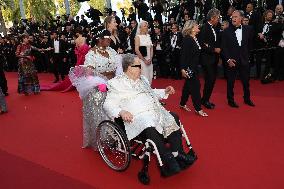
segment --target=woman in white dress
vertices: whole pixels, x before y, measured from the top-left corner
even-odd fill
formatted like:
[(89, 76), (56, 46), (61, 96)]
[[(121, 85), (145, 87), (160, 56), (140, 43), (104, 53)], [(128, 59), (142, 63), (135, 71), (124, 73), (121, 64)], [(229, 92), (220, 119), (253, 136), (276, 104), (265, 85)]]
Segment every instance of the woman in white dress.
[(84, 65), (75, 67), (70, 70), (69, 76), (72, 83), (77, 89), (81, 98), (83, 102), (83, 148), (91, 147), (97, 149), (95, 132), (97, 127), (100, 122), (107, 119), (107, 117), (102, 107), (106, 96), (106, 82), (113, 77), (122, 73), (121, 62), (121, 58), (116, 51), (109, 47), (110, 41), (110, 31), (105, 30), (99, 34), (97, 46), (93, 47), (86, 55)]
[(139, 24), (137, 28), (137, 31), (135, 39), (135, 52), (140, 59), (142, 60), (141, 65), (142, 67), (141, 74), (147, 78), (150, 84), (151, 85), (153, 77), (153, 66), (152, 62), (153, 54), (153, 43), (152, 43), (150, 35), (148, 33), (148, 24), (147, 22), (142, 20)]

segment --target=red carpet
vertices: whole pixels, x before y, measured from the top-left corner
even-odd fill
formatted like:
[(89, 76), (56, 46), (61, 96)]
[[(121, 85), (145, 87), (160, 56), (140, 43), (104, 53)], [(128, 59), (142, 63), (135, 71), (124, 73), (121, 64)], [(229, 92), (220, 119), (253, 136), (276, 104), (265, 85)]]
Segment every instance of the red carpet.
[[(235, 92), (237, 101), (240, 106), (240, 109), (231, 109), (226, 103), (226, 84), (224, 80), (218, 80), (212, 99), (217, 106), (215, 110), (208, 110), (209, 118), (199, 117), (192, 112), (183, 112), (178, 109), (179, 100), (181, 93), (182, 81), (164, 80), (154, 80), (154, 86), (160, 88), (170, 84), (176, 88), (177, 92), (167, 100), (167, 108), (178, 113), (190, 137), (192, 143), (199, 156), (198, 161), (189, 169), (173, 177), (165, 179), (160, 177), (154, 161), (150, 165), (151, 186), (142, 186), (137, 179), (137, 173), (141, 166), (141, 162), (134, 160), (128, 170), (122, 173), (116, 172), (107, 167), (96, 151), (81, 149), (82, 116), (81, 109), (81, 102), (76, 92), (65, 93), (45, 91), (39, 95), (23, 96), (16, 93), (17, 73), (7, 73), (10, 95), (7, 99), (9, 113), (0, 116), (0, 189), (43, 189), (47, 188), (54, 189), (76, 188), (85, 189), (93, 188), (97, 189), (126, 188), (156, 188), (171, 189), (176, 188), (209, 189), (280, 189), (284, 188), (283, 177), (284, 161), (284, 126), (283, 122), (284, 92), (284, 82), (278, 82), (268, 85), (261, 85), (259, 81), (251, 80), (251, 87), (252, 98), (256, 105), (255, 109), (244, 105), (242, 101), (242, 89), (239, 81), (236, 82)], [(54, 79), (50, 74), (39, 74), (40, 82), (47, 84)], [(191, 101), (188, 102), (191, 108)]]

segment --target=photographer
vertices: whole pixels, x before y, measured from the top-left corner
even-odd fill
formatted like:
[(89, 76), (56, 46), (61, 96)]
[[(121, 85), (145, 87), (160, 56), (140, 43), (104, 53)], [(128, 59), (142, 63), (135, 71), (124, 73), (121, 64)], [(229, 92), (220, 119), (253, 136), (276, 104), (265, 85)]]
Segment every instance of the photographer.
[(139, 21), (141, 19), (147, 21), (148, 21), (148, 14), (149, 14), (148, 12), (149, 8), (145, 2), (143, 1), (145, 0), (137, 0), (133, 2), (134, 7), (137, 8), (138, 12), (138, 17)]
[(155, 0), (154, 3), (153, 7), (152, 5), (152, 10), (154, 11), (155, 15), (154, 20), (158, 20), (160, 26), (161, 25), (163, 24), (162, 19), (162, 14), (164, 11), (162, 3), (158, 0)]
[(94, 24), (94, 25), (98, 26), (97, 25), (101, 23), (100, 19), (101, 18), (99, 17), (104, 15), (97, 9), (95, 9), (91, 7), (90, 8), (85, 14), (88, 18), (91, 18)]
[(127, 19), (128, 22), (131, 22), (132, 20), (136, 20), (136, 13), (134, 11), (133, 7), (130, 7), (129, 10), (129, 15)]
[(81, 15), (81, 20), (79, 24), (81, 27), (86, 28), (88, 24), (87, 20), (86, 20), (84, 15)]

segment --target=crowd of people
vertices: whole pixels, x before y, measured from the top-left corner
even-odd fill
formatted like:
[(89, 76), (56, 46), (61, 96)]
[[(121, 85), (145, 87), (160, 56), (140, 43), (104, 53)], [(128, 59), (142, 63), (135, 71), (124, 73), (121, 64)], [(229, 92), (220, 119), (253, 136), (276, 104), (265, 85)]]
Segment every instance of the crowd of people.
[[(164, 174), (169, 175), (178, 173), (183, 166), (188, 167), (194, 160), (182, 151), (179, 128), (178, 124), (173, 116), (166, 111), (158, 100), (174, 93), (174, 88), (170, 86), (163, 90), (152, 90), (151, 86), (153, 78), (185, 79), (179, 106), (183, 111), (191, 111), (186, 102), (191, 94), (194, 109), (197, 115), (204, 117), (209, 116), (202, 108), (214, 109), (216, 105), (212, 102), (211, 97), (217, 77), (218, 64), (223, 65), (224, 76), (227, 80), (227, 98), (229, 107), (239, 108), (234, 99), (234, 84), (237, 77), (241, 80), (244, 92), (244, 103), (250, 106), (255, 106), (251, 98), (249, 84), (251, 66), (257, 66), (255, 76), (261, 79), (262, 84), (284, 79), (283, 51), (284, 47), (284, 21), (283, 4), (268, 4), (265, 10), (255, 7), (254, 2), (237, 0), (229, 1), (222, 0), (219, 9), (213, 8), (212, 1), (182, 1), (171, 9), (166, 24), (162, 20), (163, 7), (160, 1), (154, 1), (151, 8), (155, 13), (154, 19), (148, 12), (149, 8), (143, 0), (136, 0), (133, 5), (137, 10), (138, 16), (131, 6), (129, 17), (120, 19), (113, 10), (101, 24), (95, 10), (91, 9), (88, 14), (94, 22), (88, 24), (83, 15), (74, 19), (70, 17), (58, 17), (54, 20), (39, 22), (32, 20), (23, 20), (21, 24), (15, 24), (10, 30), (9, 36), (0, 37), (0, 113), (7, 113), (5, 98), (8, 94), (7, 82), (4, 71), (18, 71), (18, 93), (26, 95), (39, 94), (41, 90), (69, 91), (76, 87), (83, 102), (83, 148), (90, 147), (96, 149), (96, 128), (99, 123), (109, 117), (121, 117), (125, 124), (126, 133), (129, 141), (139, 135), (156, 140), (158, 144), (158, 148), (168, 169)], [(54, 76), (54, 85), (40, 85), (37, 72), (52, 72)], [(178, 146), (173, 146), (172, 154), (164, 145), (162, 137), (177, 142)], [(205, 81), (202, 93), (199, 78), (200, 69)], [(260, 71), (264, 62), (264, 72)], [(196, 14), (197, 7), (200, 13)]]

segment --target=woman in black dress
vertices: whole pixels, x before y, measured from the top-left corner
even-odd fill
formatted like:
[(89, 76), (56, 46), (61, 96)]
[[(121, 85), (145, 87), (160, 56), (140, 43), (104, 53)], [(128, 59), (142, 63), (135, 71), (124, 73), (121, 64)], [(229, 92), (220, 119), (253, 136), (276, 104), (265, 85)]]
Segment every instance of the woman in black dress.
[(117, 53), (122, 54), (124, 52), (122, 46), (122, 41), (119, 36), (118, 25), (116, 22), (116, 21), (115, 17), (111, 16), (107, 16), (104, 21), (105, 29), (109, 31), (111, 34), (110, 39), (111, 39), (110, 43), (110, 47), (116, 51)]

